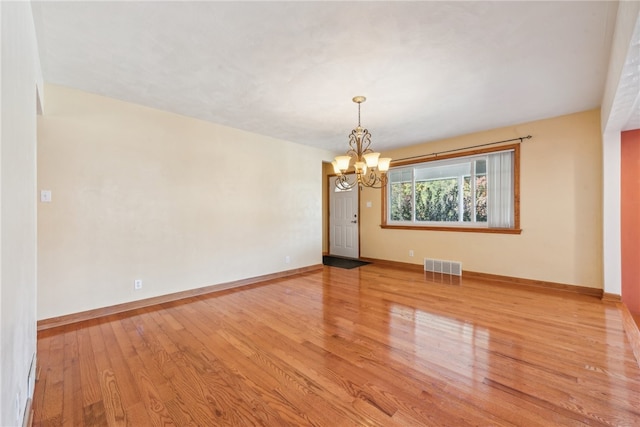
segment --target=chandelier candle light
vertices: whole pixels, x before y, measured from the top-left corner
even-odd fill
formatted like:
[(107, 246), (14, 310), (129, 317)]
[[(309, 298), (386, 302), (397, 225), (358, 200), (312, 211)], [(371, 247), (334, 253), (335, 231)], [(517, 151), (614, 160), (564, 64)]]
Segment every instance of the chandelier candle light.
[[(387, 181), (386, 173), (389, 169), (391, 158), (380, 158), (380, 152), (375, 152), (370, 148), (371, 142), (371, 135), (368, 130), (361, 127), (360, 118), (360, 105), (367, 99), (363, 96), (355, 96), (352, 101), (358, 104), (358, 125), (349, 135), (349, 149), (345, 155), (336, 157), (332, 164), (337, 177), (335, 183), (338, 188), (344, 190), (350, 189), (357, 185), (361, 187), (381, 188), (386, 185)], [(356, 176), (354, 182), (350, 182), (346, 175), (349, 171), (352, 158), (354, 160), (354, 164), (353, 168)]]

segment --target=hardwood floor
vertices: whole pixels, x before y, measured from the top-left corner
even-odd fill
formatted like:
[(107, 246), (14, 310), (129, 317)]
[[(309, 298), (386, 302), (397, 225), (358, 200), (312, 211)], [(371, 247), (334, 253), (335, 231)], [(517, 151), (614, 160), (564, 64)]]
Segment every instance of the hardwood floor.
[(99, 426), (243, 426), (254, 425), (277, 426), (509, 426), (640, 425), (640, 370), (626, 338), (618, 308), (589, 296), (410, 271), (371, 264), (351, 271), (330, 267), (310, 273), (152, 307), (40, 332), (38, 336), (39, 375), (33, 400), (34, 426)]

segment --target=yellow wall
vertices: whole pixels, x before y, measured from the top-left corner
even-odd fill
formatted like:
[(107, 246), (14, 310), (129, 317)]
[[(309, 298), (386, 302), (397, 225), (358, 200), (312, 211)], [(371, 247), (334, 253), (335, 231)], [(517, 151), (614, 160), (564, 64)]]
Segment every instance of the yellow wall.
[[(521, 235), (380, 229), (381, 198), (379, 190), (365, 189), (361, 194), (361, 256), (417, 264), (421, 264), (424, 257), (461, 261), (464, 270), (598, 288), (602, 288), (602, 170), (600, 119), (599, 109), (438, 141), (382, 153), (395, 159), (530, 135), (534, 137), (521, 145)], [(365, 207), (367, 200), (372, 202), (372, 208)], [(414, 257), (409, 257), (409, 250), (414, 250)]]
[[(38, 122), (38, 187), (52, 191), (52, 202), (38, 205), (38, 318), (43, 319), (155, 296), (322, 263), (322, 160), (330, 157), (326, 152), (308, 147), (54, 85), (46, 85), (47, 112)], [(143, 279), (143, 290), (133, 291), (133, 279)]]

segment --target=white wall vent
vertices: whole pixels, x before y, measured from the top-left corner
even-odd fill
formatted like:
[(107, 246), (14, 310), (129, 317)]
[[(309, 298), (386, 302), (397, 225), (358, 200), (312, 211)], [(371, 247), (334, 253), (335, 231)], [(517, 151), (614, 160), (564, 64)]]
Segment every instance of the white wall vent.
[(450, 261), (424, 258), (424, 270), (430, 272), (446, 274), (460, 276), (462, 275), (462, 263), (457, 261)]

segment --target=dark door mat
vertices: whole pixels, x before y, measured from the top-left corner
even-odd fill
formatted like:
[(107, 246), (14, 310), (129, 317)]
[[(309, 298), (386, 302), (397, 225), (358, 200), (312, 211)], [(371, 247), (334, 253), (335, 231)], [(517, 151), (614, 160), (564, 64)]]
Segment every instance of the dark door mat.
[(344, 258), (332, 256), (323, 256), (323, 264), (329, 266), (347, 269), (351, 269), (359, 267), (365, 265), (370, 264), (369, 262), (361, 261), (356, 259)]

